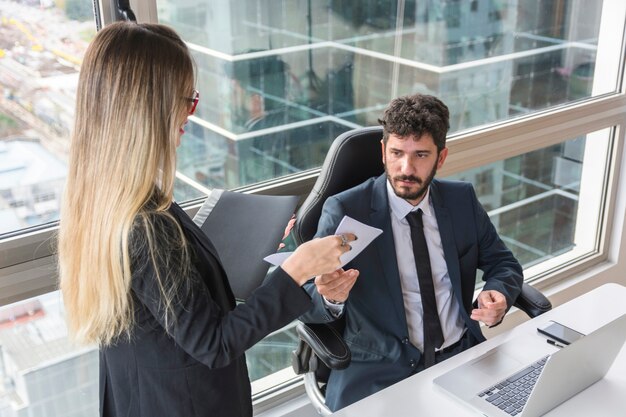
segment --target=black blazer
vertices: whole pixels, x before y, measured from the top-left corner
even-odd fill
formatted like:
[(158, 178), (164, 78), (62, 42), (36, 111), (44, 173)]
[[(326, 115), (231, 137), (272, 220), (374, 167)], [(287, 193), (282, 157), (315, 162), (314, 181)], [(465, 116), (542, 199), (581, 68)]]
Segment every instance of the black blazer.
[[(173, 204), (169, 211), (181, 225), (191, 250), (192, 265), (188, 287), (184, 287), (173, 306), (177, 319), (169, 336), (164, 329), (163, 308), (154, 269), (137, 233), (130, 243), (139, 250), (132, 251), (132, 293), (134, 304), (135, 325), (130, 339), (122, 337), (113, 345), (102, 348), (100, 352), (100, 415), (108, 417), (151, 417), (252, 416), (251, 393), (244, 352), (269, 333), (289, 323), (312, 306), (310, 298), (280, 267), (244, 303), (237, 306), (219, 259), (210, 241), (178, 205)], [(158, 233), (170, 233), (165, 222), (155, 224)]]

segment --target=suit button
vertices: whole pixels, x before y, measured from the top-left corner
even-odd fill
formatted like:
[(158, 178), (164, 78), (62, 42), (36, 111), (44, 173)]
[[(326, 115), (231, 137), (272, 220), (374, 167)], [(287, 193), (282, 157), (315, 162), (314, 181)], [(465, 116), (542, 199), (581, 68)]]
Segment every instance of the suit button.
[(413, 359), (409, 361), (409, 364), (411, 368), (415, 368), (417, 366), (417, 362)]
[(402, 343), (406, 345), (407, 344), (409, 344), (409, 339), (410, 338), (406, 337), (402, 339)]

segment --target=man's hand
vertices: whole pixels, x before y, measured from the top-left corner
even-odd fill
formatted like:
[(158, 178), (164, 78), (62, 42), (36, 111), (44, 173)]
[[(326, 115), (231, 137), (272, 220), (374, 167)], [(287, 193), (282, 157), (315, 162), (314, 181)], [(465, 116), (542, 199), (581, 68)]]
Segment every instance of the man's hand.
[(329, 274), (320, 275), (315, 278), (315, 284), (318, 292), (329, 301), (334, 302), (344, 302), (348, 297), (350, 291), (355, 283), (360, 271), (352, 269), (345, 271), (341, 268), (334, 272)]
[(507, 308), (507, 304), (505, 296), (500, 292), (493, 290), (486, 290), (488, 291), (483, 291), (479, 294), (477, 300), (479, 309), (473, 309), (471, 315), (471, 319), (483, 322), (488, 326), (492, 326), (499, 323), (503, 318)]

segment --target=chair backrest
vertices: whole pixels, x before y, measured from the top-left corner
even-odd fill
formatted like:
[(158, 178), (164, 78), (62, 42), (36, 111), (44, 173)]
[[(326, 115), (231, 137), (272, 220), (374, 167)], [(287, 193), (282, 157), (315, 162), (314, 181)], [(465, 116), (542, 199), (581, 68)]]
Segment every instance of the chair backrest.
[(337, 137), (332, 143), (322, 166), (320, 174), (311, 192), (298, 210), (293, 231), (294, 238), (298, 244), (308, 241), (315, 235), (324, 202), (329, 197), (357, 185), (374, 176), (378, 176), (384, 172), (384, 166), (382, 160), (381, 143), (383, 130), (381, 126), (355, 129), (344, 133)]

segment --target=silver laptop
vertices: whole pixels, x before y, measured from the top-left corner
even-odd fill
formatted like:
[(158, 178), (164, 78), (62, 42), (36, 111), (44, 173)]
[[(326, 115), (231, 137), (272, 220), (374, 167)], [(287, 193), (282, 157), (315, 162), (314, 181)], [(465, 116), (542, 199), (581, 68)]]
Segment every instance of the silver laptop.
[(456, 368), (434, 379), (434, 383), (479, 411), (486, 416), (501, 417), (511, 416), (524, 417), (533, 417), (540, 416), (572, 397), (604, 377), (614, 361), (626, 339), (626, 313), (577, 341), (547, 356), (545, 338), (540, 336), (515, 338)]

